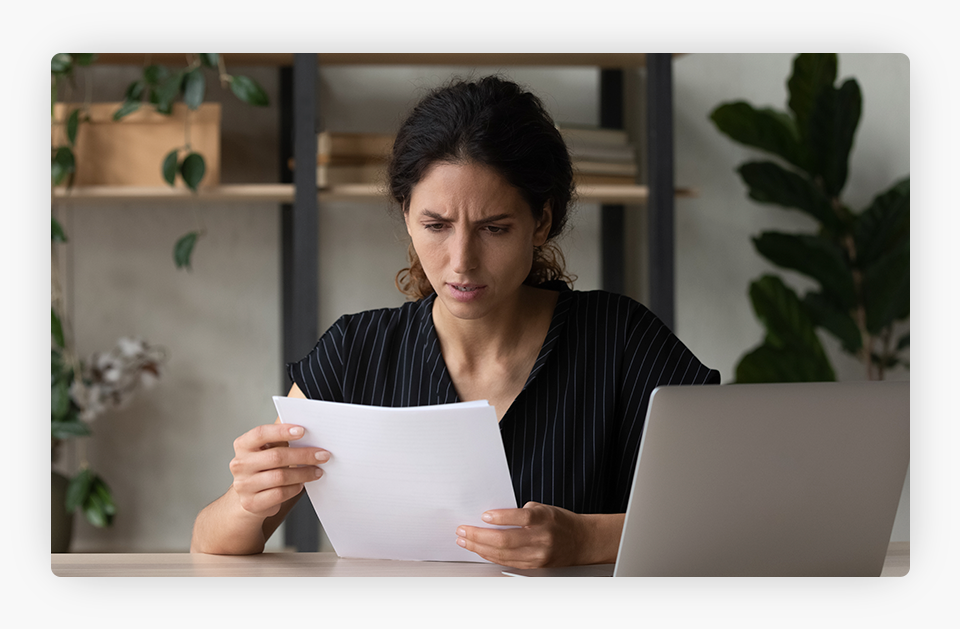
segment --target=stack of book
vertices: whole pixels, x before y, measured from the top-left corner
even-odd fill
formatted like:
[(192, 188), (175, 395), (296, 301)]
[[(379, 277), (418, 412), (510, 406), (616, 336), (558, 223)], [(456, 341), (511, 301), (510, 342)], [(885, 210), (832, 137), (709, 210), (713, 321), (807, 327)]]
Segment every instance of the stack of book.
[(558, 128), (569, 149), (573, 163), (575, 178), (578, 184), (604, 184), (635, 185), (637, 180), (638, 169), (635, 146), (629, 141), (626, 131), (619, 129), (608, 129), (599, 127), (564, 124), (559, 124)]
[(389, 134), (333, 132), (325, 131), (318, 134), (317, 181), (318, 189), (345, 184), (383, 184), (386, 176), (386, 166), (395, 137)]

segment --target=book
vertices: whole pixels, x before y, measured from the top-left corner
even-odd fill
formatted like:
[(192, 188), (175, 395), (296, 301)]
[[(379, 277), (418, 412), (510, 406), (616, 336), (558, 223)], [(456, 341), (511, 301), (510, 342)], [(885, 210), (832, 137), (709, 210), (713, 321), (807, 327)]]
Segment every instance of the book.
[(586, 145), (568, 146), (572, 160), (577, 161), (608, 162), (633, 163), (636, 161), (636, 151), (633, 145), (621, 145), (611, 146), (601, 145)]
[(595, 125), (591, 125), (568, 123), (558, 123), (557, 127), (568, 146), (586, 146), (595, 145), (608, 146), (624, 146), (630, 143), (626, 130), (600, 127)]
[(634, 177), (638, 173), (638, 168), (636, 162), (627, 162), (623, 163), (615, 162), (603, 162), (576, 160), (573, 163), (574, 174), (614, 175)]
[(391, 152), (395, 136), (391, 134), (361, 133), (354, 133), (323, 131), (318, 134), (318, 156), (325, 156), (333, 158), (374, 158), (387, 160)]
[(325, 188), (342, 184), (380, 184), (386, 181), (386, 163), (370, 163), (368, 164), (322, 164), (317, 166), (317, 188)]
[(630, 186), (637, 185), (636, 177), (632, 175), (628, 176), (620, 175), (583, 174), (575, 173), (574, 179), (577, 185), (625, 185)]

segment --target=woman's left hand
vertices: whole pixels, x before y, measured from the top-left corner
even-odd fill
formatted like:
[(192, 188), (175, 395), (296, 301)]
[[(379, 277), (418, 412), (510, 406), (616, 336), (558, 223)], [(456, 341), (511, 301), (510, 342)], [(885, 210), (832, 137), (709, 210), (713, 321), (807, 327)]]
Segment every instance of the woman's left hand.
[(528, 501), (522, 509), (503, 509), (486, 511), (481, 517), (488, 524), (519, 527), (507, 529), (496, 529), (462, 525), (457, 530), (457, 544), (496, 564), (518, 568), (554, 567), (587, 563), (591, 563), (591, 550), (597, 540), (590, 538), (594, 528), (586, 517), (561, 508)]

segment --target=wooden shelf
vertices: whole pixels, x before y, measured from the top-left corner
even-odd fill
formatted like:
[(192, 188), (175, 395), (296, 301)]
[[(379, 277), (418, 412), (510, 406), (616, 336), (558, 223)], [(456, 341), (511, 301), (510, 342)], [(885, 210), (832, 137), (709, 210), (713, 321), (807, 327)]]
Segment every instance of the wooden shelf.
[[(318, 53), (319, 66), (332, 65), (449, 65), (482, 66), (584, 66), (609, 68), (632, 67), (643, 67), (646, 63), (646, 53)], [(143, 65), (150, 63), (165, 65), (186, 64), (185, 53), (99, 53), (96, 64)], [(229, 66), (288, 66), (293, 64), (293, 53), (224, 53), (224, 59)]]
[(71, 189), (55, 188), (52, 195), (54, 203), (73, 200), (80, 201), (116, 201), (120, 202), (139, 201), (170, 201), (174, 202), (196, 200), (203, 202), (225, 201), (236, 202), (250, 201), (255, 202), (267, 201), (285, 203), (293, 202), (294, 195), (294, 184), (238, 184), (202, 188), (195, 194), (185, 188), (173, 188), (166, 186), (89, 186), (75, 187)]
[[(55, 204), (73, 200), (77, 201), (126, 202), (134, 201), (153, 202), (184, 202), (193, 200), (203, 202), (263, 202), (292, 203), (294, 199), (294, 184), (233, 184), (201, 189), (195, 194), (185, 188), (122, 186), (92, 186), (76, 187), (69, 190), (62, 188), (53, 189), (52, 199)], [(583, 185), (576, 190), (580, 201), (591, 202), (641, 204), (647, 201), (649, 194), (648, 186), (598, 185)], [(376, 184), (345, 184), (318, 191), (318, 200), (322, 202), (347, 200), (362, 201), (384, 199), (384, 193)], [(697, 195), (692, 189), (682, 188), (676, 190), (677, 197), (691, 197)]]

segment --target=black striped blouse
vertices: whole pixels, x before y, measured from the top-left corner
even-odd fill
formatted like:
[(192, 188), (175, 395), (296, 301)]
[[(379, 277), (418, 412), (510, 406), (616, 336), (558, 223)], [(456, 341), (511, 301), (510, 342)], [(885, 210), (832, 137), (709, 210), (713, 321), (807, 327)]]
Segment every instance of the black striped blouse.
[[(648, 309), (630, 298), (602, 291), (581, 292), (561, 289), (550, 327), (538, 357), (521, 393), (500, 421), (500, 430), (519, 507), (531, 500), (581, 513), (623, 513), (626, 509), (650, 392), (662, 384), (719, 384), (719, 372), (706, 367)], [(287, 365), (289, 376), (309, 399), (395, 407), (461, 402), (447, 371), (432, 321), (433, 296), (392, 309), (379, 309), (341, 317), (320, 339), (313, 350), (301, 361)]]

